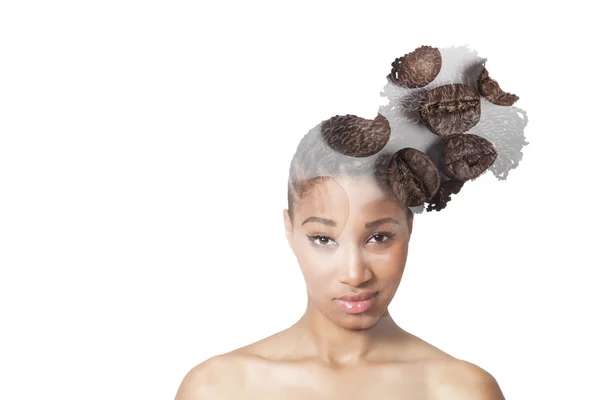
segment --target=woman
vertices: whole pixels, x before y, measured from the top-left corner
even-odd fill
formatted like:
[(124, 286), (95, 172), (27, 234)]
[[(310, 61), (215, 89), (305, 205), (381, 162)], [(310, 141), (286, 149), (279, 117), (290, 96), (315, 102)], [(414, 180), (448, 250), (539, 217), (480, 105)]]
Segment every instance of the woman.
[[(283, 213), (287, 240), (297, 259), (306, 283), (307, 304), (305, 313), (294, 325), (269, 337), (228, 353), (215, 356), (198, 365), (187, 374), (178, 390), (175, 400), (226, 399), (467, 399), (498, 400), (505, 399), (494, 377), (478, 366), (450, 355), (401, 328), (389, 313), (388, 308), (400, 284), (406, 263), (415, 212), (426, 202), (439, 211), (449, 200), (449, 193), (457, 193), (464, 181), (458, 181), (452, 173), (438, 174), (440, 162), (430, 141), (411, 141), (406, 126), (399, 125), (398, 110), (382, 109), (375, 119), (369, 120), (352, 115), (336, 116), (318, 125), (302, 139), (291, 163), (288, 185), (288, 207)], [(477, 163), (491, 165), (488, 146), (485, 155), (475, 160), (472, 152), (466, 156), (469, 162), (463, 169), (477, 169)]]

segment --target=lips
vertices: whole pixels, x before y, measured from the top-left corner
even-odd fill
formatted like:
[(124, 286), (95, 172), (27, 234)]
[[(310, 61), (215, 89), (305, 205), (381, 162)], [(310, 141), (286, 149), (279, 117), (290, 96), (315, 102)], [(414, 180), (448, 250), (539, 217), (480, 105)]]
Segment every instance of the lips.
[(345, 301), (362, 301), (367, 300), (374, 296), (377, 293), (372, 291), (366, 291), (368, 292), (363, 292), (358, 294), (350, 293), (338, 298), (337, 299)]
[(349, 314), (359, 314), (367, 312), (372, 306), (375, 300), (374, 298), (377, 292), (373, 292), (369, 291), (356, 294), (352, 293), (347, 294), (339, 298), (333, 299), (343, 311)]

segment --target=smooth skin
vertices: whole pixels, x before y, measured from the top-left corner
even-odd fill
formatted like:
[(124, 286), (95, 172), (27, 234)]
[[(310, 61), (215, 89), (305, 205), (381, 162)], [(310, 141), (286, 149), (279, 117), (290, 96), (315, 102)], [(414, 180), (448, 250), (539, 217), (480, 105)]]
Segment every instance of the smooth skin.
[[(495, 378), (477, 365), (455, 358), (399, 327), (388, 312), (388, 308), (400, 284), (406, 263), (413, 219), (397, 201), (385, 194), (374, 180), (366, 177), (347, 177), (338, 179), (331, 178), (320, 183), (300, 200), (294, 207), (293, 221), (287, 209), (283, 214), (287, 240), (297, 259), (306, 283), (308, 301), (304, 315), (291, 327), (259, 341), (233, 351), (210, 358), (188, 371), (179, 388), (175, 400), (247, 399), (312, 399), (351, 399), (505, 400)], [(377, 292), (370, 310), (359, 314), (348, 314), (333, 300), (344, 295), (368, 290)]]

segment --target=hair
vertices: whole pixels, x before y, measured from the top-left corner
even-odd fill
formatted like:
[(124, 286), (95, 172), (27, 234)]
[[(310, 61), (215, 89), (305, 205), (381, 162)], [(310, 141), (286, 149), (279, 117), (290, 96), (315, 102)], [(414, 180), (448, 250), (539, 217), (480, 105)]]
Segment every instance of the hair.
[[(371, 121), (352, 115), (347, 115), (343, 117), (336, 116), (322, 122), (309, 131), (301, 140), (291, 161), (287, 187), (288, 211), (293, 222), (295, 204), (307, 195), (312, 188), (329, 178), (354, 177), (372, 177), (386, 194), (397, 200), (400, 205), (406, 209), (407, 217), (412, 217), (413, 213), (408, 207), (395, 196), (388, 180), (389, 175), (388, 167), (394, 153), (388, 150), (382, 149), (374, 154), (364, 157), (358, 157), (347, 155), (361, 152), (357, 150), (373, 143), (368, 139), (354, 142), (348, 141), (336, 146), (337, 150), (333, 149), (324, 138), (331, 136), (334, 129), (337, 137), (351, 137), (356, 131), (358, 126), (365, 127), (365, 121)], [(385, 130), (389, 130), (389, 125), (370, 123), (363, 134), (372, 137), (385, 136)]]

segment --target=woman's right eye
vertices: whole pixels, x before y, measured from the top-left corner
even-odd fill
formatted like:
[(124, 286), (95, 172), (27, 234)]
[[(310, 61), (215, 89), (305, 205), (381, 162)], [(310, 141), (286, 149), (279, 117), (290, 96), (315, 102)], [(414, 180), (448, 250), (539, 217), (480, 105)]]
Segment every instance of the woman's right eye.
[(333, 243), (336, 244), (330, 237), (322, 235), (305, 235), (308, 237), (309, 241), (320, 247), (329, 247), (329, 243)]

